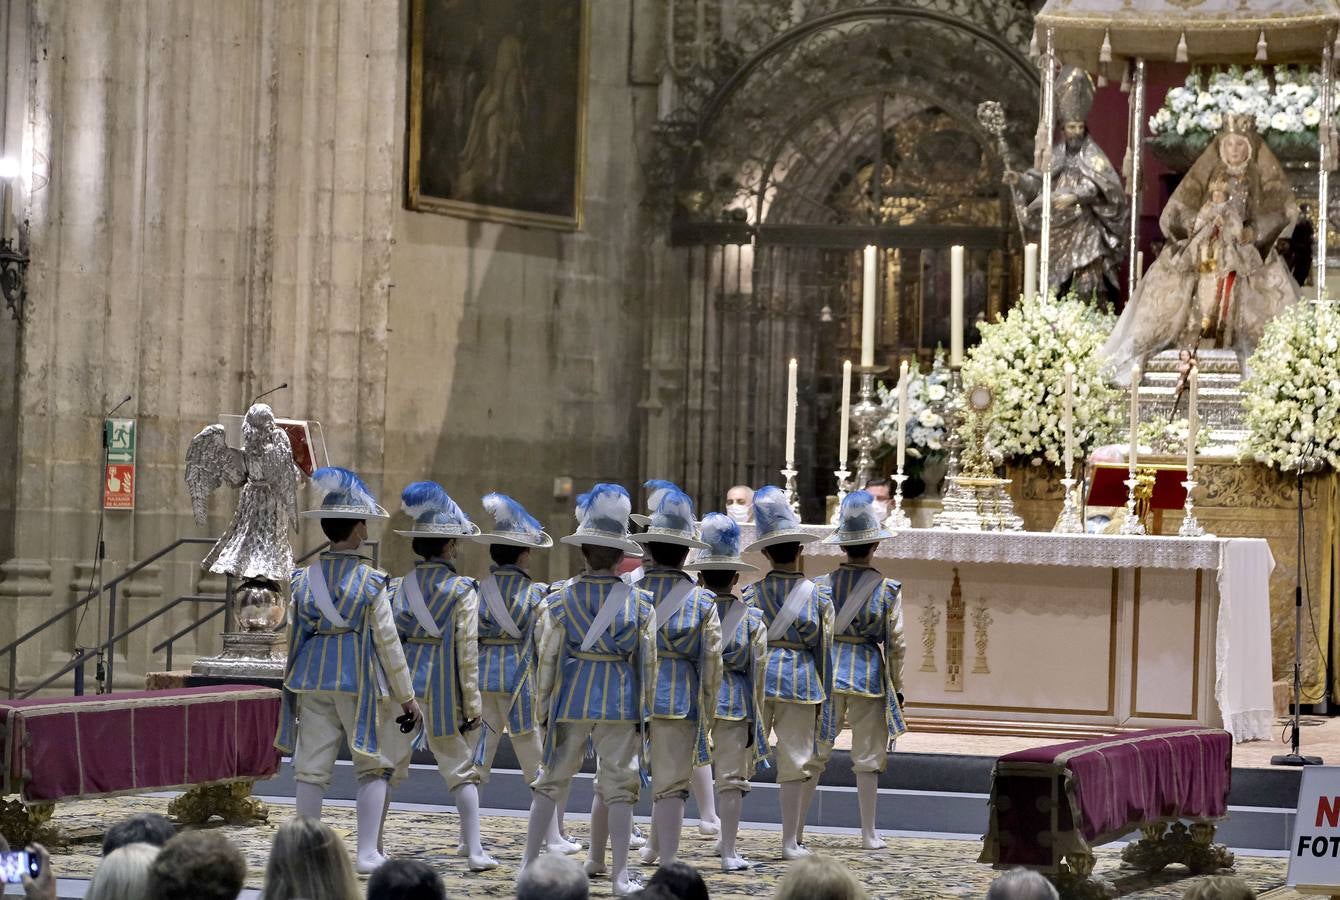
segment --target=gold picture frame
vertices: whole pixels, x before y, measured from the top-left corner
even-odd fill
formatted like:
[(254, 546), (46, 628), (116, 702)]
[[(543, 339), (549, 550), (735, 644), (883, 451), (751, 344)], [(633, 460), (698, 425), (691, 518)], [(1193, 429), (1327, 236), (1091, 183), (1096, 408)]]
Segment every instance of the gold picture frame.
[(457, 0), (411, 0), (410, 23), (406, 205), (411, 210), (532, 227), (572, 231), (582, 228), (590, 14), (588, 0)]

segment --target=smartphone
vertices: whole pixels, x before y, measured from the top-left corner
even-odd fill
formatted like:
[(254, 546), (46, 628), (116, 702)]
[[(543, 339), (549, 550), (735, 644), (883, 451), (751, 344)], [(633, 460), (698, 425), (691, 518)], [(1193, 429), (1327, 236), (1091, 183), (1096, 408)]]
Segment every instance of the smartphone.
[(31, 854), (26, 851), (11, 851), (0, 853), (0, 874), (4, 883), (10, 883), (17, 884), (22, 882), (22, 877), (25, 873), (35, 880), (40, 873), (40, 857)]

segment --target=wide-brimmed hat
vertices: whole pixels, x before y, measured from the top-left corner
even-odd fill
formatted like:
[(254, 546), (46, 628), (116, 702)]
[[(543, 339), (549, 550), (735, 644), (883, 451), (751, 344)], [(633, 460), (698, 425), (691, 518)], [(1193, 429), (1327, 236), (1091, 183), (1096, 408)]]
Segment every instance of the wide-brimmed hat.
[(723, 570), (741, 572), (757, 571), (757, 567), (742, 560), (740, 553), (741, 531), (738, 523), (725, 514), (713, 512), (706, 515), (700, 522), (700, 537), (707, 547), (694, 555), (683, 568), (694, 571)]
[(698, 549), (706, 549), (708, 545), (698, 538), (692, 500), (674, 484), (663, 483), (667, 486), (659, 487), (653, 492), (654, 510), (644, 532), (632, 535), (631, 539), (641, 545), (652, 543), (662, 543)]
[(579, 524), (574, 533), (559, 539), (563, 543), (577, 546), (586, 545), (603, 546), (623, 550), (625, 554), (639, 556), (642, 552), (638, 545), (630, 540), (627, 525), (631, 504), (628, 493), (620, 484), (598, 483), (588, 492), (577, 497), (576, 516)]
[(402, 510), (414, 520), (410, 529), (396, 529), (394, 533), (411, 538), (431, 538), (458, 539), (479, 534), (479, 529), (452, 499), (441, 485), (431, 481), (421, 481), (407, 486), (402, 493)]
[(801, 524), (796, 513), (792, 509), (783, 491), (776, 486), (768, 485), (755, 492), (753, 500), (756, 539), (744, 549), (747, 553), (777, 544), (788, 543), (807, 543), (817, 540), (817, 536), (801, 529)]
[(323, 519), (354, 519), (389, 518), (388, 512), (377, 503), (367, 487), (353, 471), (337, 467), (323, 467), (315, 471), (311, 477), (312, 486), (323, 495), (319, 505), (302, 512), (303, 517)]
[(495, 544), (533, 548), (547, 548), (553, 545), (553, 539), (542, 530), (541, 524), (518, 502), (507, 495), (495, 492), (484, 496), (481, 501), (485, 509), (495, 520), (494, 531), (474, 535), (473, 540), (479, 543), (490, 545)]
[(645, 528), (649, 526), (653, 515), (664, 491), (668, 489), (680, 490), (676, 484), (670, 481), (662, 479), (650, 479), (643, 484), (643, 488), (647, 491), (647, 514), (631, 512), (629, 518), (640, 527)]
[(850, 493), (845, 497), (838, 510), (836, 530), (833, 534), (823, 539), (823, 543), (841, 546), (867, 544), (894, 537), (893, 533), (884, 528), (875, 509), (873, 496), (866, 490), (858, 490)]

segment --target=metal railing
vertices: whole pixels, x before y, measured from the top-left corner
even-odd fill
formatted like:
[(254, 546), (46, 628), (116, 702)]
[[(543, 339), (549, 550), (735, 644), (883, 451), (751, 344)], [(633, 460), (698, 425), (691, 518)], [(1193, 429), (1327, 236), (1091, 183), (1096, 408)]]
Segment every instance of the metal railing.
[[(16, 694), (18, 649), (26, 642), (82, 610), (104, 593), (108, 593), (108, 620), (107, 637), (92, 648), (76, 648), (75, 655), (63, 668), (23, 692), (22, 697), (31, 697), (73, 670), (76, 696), (83, 693), (84, 669), (87, 662), (106, 652), (104, 682), (108, 693), (112, 692), (114, 683), (115, 645), (184, 603), (197, 602), (217, 604), (216, 608), (183, 627), (153, 647), (151, 653), (166, 650), (167, 669), (171, 669), (174, 643), (221, 614), (225, 614), (225, 631), (231, 627), (233, 578), (228, 576), (224, 595), (200, 594), (181, 595), (119, 631), (115, 630), (119, 585), (128, 579), (183, 545), (216, 543), (218, 539), (209, 537), (179, 538), (142, 560), (135, 563), (108, 581), (0, 648), (0, 655), (8, 655), (8, 697), (13, 700)], [(329, 543), (323, 542), (294, 559), (297, 564), (306, 562), (327, 548)], [(374, 565), (380, 562), (380, 540), (368, 541)]]

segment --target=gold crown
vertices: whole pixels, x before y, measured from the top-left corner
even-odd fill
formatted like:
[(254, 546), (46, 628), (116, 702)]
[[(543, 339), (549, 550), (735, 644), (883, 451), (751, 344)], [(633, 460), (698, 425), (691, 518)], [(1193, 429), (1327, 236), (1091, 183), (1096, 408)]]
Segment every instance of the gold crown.
[(1232, 134), (1251, 135), (1255, 133), (1255, 117), (1248, 114), (1230, 114), (1223, 117), (1223, 133)]

